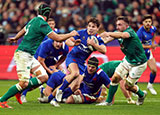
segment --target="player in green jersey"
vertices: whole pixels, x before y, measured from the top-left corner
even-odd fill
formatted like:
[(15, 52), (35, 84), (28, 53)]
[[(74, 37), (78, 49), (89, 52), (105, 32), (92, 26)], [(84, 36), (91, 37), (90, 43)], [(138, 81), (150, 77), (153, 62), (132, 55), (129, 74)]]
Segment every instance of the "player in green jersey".
[[(6, 101), (13, 96), (16, 95), (17, 99), (20, 104), (22, 104), (21, 100), (19, 100), (20, 98), (20, 93), (18, 92), (22, 92), (25, 88), (30, 88), (41, 85), (42, 84), (48, 80), (48, 76), (45, 70), (42, 66), (33, 56), (35, 54), (36, 50), (46, 35), (50, 38), (56, 41), (63, 41), (73, 36), (77, 35), (79, 34), (75, 31), (73, 31), (67, 34), (61, 34), (59, 35), (54, 32), (53, 31), (46, 21), (47, 21), (49, 17), (51, 12), (51, 8), (46, 4), (41, 4), (39, 7), (38, 12), (38, 16), (34, 18), (30, 21), (28, 23), (15, 37), (8, 39), (9, 42), (17, 42), (17, 40), (23, 36), (24, 36), (24, 38), (19, 46), (15, 52), (14, 57), (15, 62), (17, 66), (17, 74), (19, 79), (19, 83), (16, 84), (9, 88), (8, 92), (5, 93), (0, 99), (0, 107), (3, 108), (11, 108), (11, 107), (7, 105)], [(30, 73), (34, 74), (37, 77), (30, 79)]]
[(147, 59), (141, 43), (135, 31), (129, 26), (129, 22), (127, 18), (127, 17), (122, 16), (118, 16), (116, 21), (117, 31), (115, 32), (103, 32), (101, 35), (101, 37), (103, 37), (105, 43), (107, 43), (117, 38), (120, 44), (122, 52), (126, 55), (125, 56), (123, 60), (118, 66), (115, 71), (112, 77), (112, 81), (109, 90), (109, 94), (108, 94), (106, 102), (104, 102), (97, 105), (112, 105), (112, 101), (113, 97), (116, 92), (118, 87), (118, 84), (122, 78), (123, 80), (124, 78), (127, 74), (129, 74), (127, 78), (126, 77), (126, 81), (125, 85), (126, 89), (132, 92), (137, 94), (139, 96), (137, 101), (136, 104), (138, 105), (142, 105), (144, 101), (145, 97), (147, 93), (146, 91), (141, 91), (140, 88), (136, 85), (135, 84), (138, 80), (142, 74), (145, 70), (147, 66)]
[[(114, 60), (116, 61), (111, 61), (104, 63), (99, 66), (109, 77), (109, 78), (113, 78), (112, 77), (115, 71), (118, 66), (122, 61), (118, 60)], [(120, 83), (120, 87), (123, 93), (127, 100), (127, 103), (130, 104), (135, 104), (135, 102), (136, 101), (132, 100), (130, 92), (127, 91), (124, 84), (125, 84), (125, 80), (121, 80)], [(103, 93), (104, 92), (100, 93), (103, 94)], [(112, 102), (114, 102), (113, 100)]]

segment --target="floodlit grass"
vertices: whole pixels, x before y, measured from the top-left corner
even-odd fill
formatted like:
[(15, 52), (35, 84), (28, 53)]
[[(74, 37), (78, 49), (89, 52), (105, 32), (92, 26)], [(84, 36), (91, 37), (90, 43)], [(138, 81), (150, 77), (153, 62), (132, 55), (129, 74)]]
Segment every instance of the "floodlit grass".
[[(115, 104), (111, 106), (95, 106), (95, 102), (94, 104), (61, 104), (60, 103), (61, 107), (57, 108), (54, 107), (49, 104), (40, 104), (37, 100), (37, 99), (39, 96), (39, 89), (35, 89), (34, 91), (28, 93), (27, 96), (27, 100), (28, 102), (21, 105), (17, 102), (15, 97), (10, 98), (8, 104), (14, 108), (12, 109), (6, 109), (0, 108), (0, 115), (47, 115), (53, 114), (54, 115), (107, 115), (111, 114), (112, 115), (159, 115), (160, 113), (160, 84), (154, 84), (154, 86), (157, 91), (158, 95), (154, 96), (150, 94), (146, 88), (147, 84), (148, 83), (138, 83), (138, 84), (142, 90), (147, 90), (148, 94), (143, 105), (142, 106), (130, 105), (126, 103), (126, 100), (121, 91), (120, 88), (118, 90), (116, 94), (115, 100)], [(8, 89), (11, 86), (18, 82), (19, 81), (10, 81), (0, 80), (0, 96), (2, 96)], [(135, 100), (138, 98), (134, 97), (132, 98)]]

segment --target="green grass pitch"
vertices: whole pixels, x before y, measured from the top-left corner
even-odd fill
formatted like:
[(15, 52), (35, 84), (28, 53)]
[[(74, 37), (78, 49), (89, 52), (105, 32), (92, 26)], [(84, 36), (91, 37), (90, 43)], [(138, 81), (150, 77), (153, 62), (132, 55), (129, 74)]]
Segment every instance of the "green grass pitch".
[[(49, 104), (42, 104), (37, 101), (37, 99), (39, 96), (39, 89), (35, 89), (35, 90), (28, 93), (27, 96), (27, 100), (28, 102), (21, 105), (17, 102), (15, 97), (10, 98), (8, 104), (14, 108), (12, 109), (6, 109), (0, 108), (0, 115), (52, 115), (50, 114), (55, 115), (160, 115), (160, 84), (154, 84), (154, 88), (155, 88), (158, 94), (155, 96), (151, 95), (149, 91), (146, 89), (147, 83), (138, 83), (138, 84), (142, 90), (147, 90), (148, 94), (143, 105), (140, 106), (132, 105), (127, 104), (126, 100), (121, 91), (119, 87), (115, 98), (115, 104), (111, 106), (95, 106), (95, 102), (94, 104), (59, 104), (62, 106), (58, 108), (52, 106)], [(7, 80), (0, 80), (0, 96), (2, 96), (8, 89), (11, 86), (18, 82), (19, 81)], [(136, 96), (132, 98), (135, 100), (137, 100)]]

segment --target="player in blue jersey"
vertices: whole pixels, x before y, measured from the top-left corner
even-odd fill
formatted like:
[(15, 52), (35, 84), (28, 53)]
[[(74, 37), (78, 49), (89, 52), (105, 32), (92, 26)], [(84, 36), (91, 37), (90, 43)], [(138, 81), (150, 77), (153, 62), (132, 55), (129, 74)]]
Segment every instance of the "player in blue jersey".
[(151, 48), (152, 50), (156, 50), (155, 49), (158, 45), (159, 44), (155, 44), (155, 40), (154, 39), (156, 30), (157, 30), (155, 26), (152, 25), (152, 16), (147, 14), (147, 15), (144, 16), (143, 21), (142, 20), (143, 25), (137, 32), (137, 34), (142, 43), (142, 45), (145, 51), (145, 53), (147, 57), (148, 61), (147, 60), (148, 67), (149, 67), (151, 71), (150, 75), (150, 79), (148, 83), (147, 88), (151, 93), (151, 94), (156, 95), (157, 95), (157, 93), (153, 87), (152, 84), (153, 84), (156, 77), (157, 70), (156, 65), (156, 61), (152, 54)]
[[(63, 67), (62, 69), (61, 65), (64, 61), (65, 60), (67, 55), (69, 51), (69, 49), (67, 45), (66, 46), (65, 42), (58, 42), (51, 39), (49, 39), (43, 42), (42, 43), (37, 50), (34, 56), (37, 59), (47, 72), (50, 78), (50, 75), (56, 71), (57, 71), (56, 69), (62, 70), (63, 72)], [(30, 89), (25, 89), (27, 90), (23, 91), (21, 98), (22, 102), (27, 102), (26, 97), (27, 91)], [(43, 88), (42, 86), (41, 88)]]
[[(86, 65), (85, 68), (83, 75), (82, 75), (84, 78), (81, 84), (79, 89), (74, 92), (70, 93), (70, 91), (72, 91), (74, 87), (74, 82), (77, 82), (75, 81), (74, 81), (70, 84), (68, 88), (65, 89), (62, 97), (63, 99), (67, 98), (66, 103), (91, 103), (96, 101), (100, 95), (101, 93), (101, 87), (103, 83), (107, 88), (109, 88), (110, 80), (108, 76), (102, 69), (98, 67), (99, 62), (97, 58), (95, 57), (91, 57), (88, 61), (87, 67)], [(47, 87), (42, 92), (42, 93), (46, 94), (44, 95), (49, 97), (39, 98), (38, 99), (39, 101), (43, 103), (46, 102), (50, 102), (50, 104), (57, 107), (58, 105), (54, 98), (54, 93), (51, 92), (60, 84), (60, 81), (62, 84), (62, 81), (65, 76), (66, 75), (59, 71), (60, 72), (57, 72), (53, 73), (47, 83)], [(52, 101), (50, 100), (53, 99)]]
[[(110, 80), (108, 76), (102, 69), (98, 67), (99, 62), (97, 58), (95, 57), (91, 57), (88, 61), (88, 63), (86, 67), (85, 68), (84, 72), (82, 76), (84, 77), (82, 83), (80, 84), (80, 88), (74, 92), (74, 94), (68, 97), (66, 101), (66, 103), (92, 103), (96, 101), (100, 95), (101, 93), (101, 87), (103, 84), (108, 88), (109, 88)], [(65, 98), (67, 94), (66, 93), (65, 91), (62, 97), (63, 98)], [(72, 84), (68, 86), (72, 89), (75, 86), (72, 86)]]
[(97, 35), (97, 32), (99, 28), (100, 23), (99, 22), (96, 18), (91, 18), (88, 22), (87, 29), (80, 30), (78, 31), (79, 35), (80, 36), (75, 36), (68, 40), (70, 42), (74, 41), (75, 40), (80, 39), (81, 41), (81, 43), (73, 48), (67, 56), (66, 61), (66, 67), (67, 65), (69, 72), (70, 70), (70, 74), (66, 76), (62, 85), (57, 91), (56, 93), (56, 97), (57, 101), (61, 101), (62, 95), (62, 94), (64, 90), (72, 81), (72, 80), (76, 78), (77, 79), (77, 83), (74, 84), (74, 89), (72, 90), (73, 92), (77, 89), (79, 88), (80, 84), (83, 79), (84, 78), (80, 75), (85, 72), (84, 71), (85, 66), (84, 65), (85, 61), (90, 55), (93, 51), (89, 49), (88, 45), (89, 46), (92, 46), (94, 50), (96, 50), (103, 54), (107, 53), (106, 52), (106, 47), (103, 41), (99, 35)]

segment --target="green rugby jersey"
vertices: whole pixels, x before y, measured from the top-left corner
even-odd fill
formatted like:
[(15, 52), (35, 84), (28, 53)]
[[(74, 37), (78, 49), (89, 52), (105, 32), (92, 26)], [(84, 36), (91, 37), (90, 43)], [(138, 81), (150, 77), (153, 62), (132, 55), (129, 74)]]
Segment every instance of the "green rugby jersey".
[(34, 55), (38, 47), (46, 35), (50, 34), (52, 31), (52, 30), (48, 24), (41, 16), (38, 16), (34, 18), (30, 21), (28, 23), (25, 28), (26, 32), (22, 41), (16, 51), (20, 50), (30, 53), (32, 55)]
[(145, 54), (144, 50), (140, 41), (135, 31), (130, 27), (129, 27), (123, 32), (128, 32), (130, 36), (129, 38), (125, 39), (123, 39), (119, 38), (118, 40), (120, 44), (122, 52), (126, 55), (125, 58), (130, 64), (135, 65), (139, 65), (145, 63), (147, 60), (147, 58)]
[(112, 77), (114, 73), (116, 68), (122, 61), (115, 60), (117, 61), (111, 61), (104, 63), (99, 66), (109, 77), (110, 79)]

